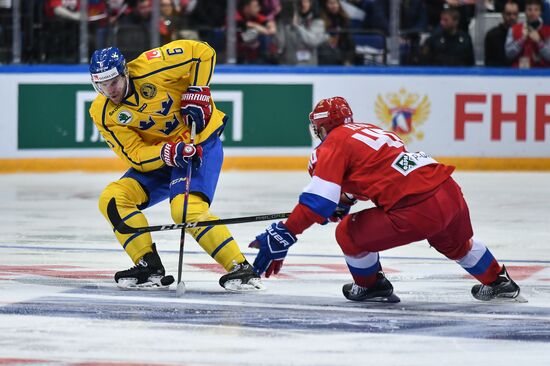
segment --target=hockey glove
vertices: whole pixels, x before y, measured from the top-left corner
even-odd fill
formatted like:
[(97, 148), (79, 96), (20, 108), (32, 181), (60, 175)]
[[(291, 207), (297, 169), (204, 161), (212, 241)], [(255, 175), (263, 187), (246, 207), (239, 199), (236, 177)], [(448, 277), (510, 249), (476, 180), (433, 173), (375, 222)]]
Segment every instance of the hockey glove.
[(185, 168), (190, 161), (197, 168), (202, 164), (202, 147), (198, 145), (185, 144), (184, 142), (172, 143), (174, 142), (168, 142), (162, 147), (160, 156), (167, 166), (174, 167)]
[(210, 88), (207, 86), (193, 86), (188, 88), (186, 92), (181, 95), (181, 112), (185, 122), (190, 127), (193, 120), (196, 126), (197, 134), (203, 131), (207, 125), (211, 117), (212, 112)]
[(289, 231), (287, 227), (281, 222), (275, 224), (274, 222), (265, 232), (257, 236), (255, 241), (249, 244), (249, 247), (259, 249), (259, 253), (257, 255), (253, 264), (255, 270), (258, 275), (260, 275), (265, 272), (265, 277), (269, 277), (273, 274), (278, 274), (281, 268), (290, 246), (296, 243), (297, 239), (295, 235)]
[(331, 222), (335, 222), (336, 223), (341, 221), (344, 217), (348, 215), (352, 206), (357, 203), (357, 199), (356, 199), (351, 195), (346, 193), (342, 193), (341, 199), (332, 215), (327, 219)]
[(341, 221), (344, 217), (348, 215), (351, 209), (351, 206), (347, 204), (341, 203), (339, 203), (333, 214), (327, 219), (331, 222), (337, 223)]

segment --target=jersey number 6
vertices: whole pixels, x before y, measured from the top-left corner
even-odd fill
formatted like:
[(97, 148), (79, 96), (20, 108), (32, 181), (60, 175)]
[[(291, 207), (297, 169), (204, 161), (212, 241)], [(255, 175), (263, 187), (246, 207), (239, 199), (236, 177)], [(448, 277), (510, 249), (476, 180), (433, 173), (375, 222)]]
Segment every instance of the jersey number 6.
[(169, 56), (178, 55), (176, 54), (181, 54), (185, 51), (183, 49), (178, 47), (178, 48), (171, 49), (167, 49), (166, 51)]

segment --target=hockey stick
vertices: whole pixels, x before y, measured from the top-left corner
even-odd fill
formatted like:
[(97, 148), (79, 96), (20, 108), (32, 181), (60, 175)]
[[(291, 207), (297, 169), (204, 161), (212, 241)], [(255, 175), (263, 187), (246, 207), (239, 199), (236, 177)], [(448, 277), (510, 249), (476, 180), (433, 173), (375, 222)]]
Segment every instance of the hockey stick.
[[(183, 261), (183, 257), (185, 238), (185, 228), (181, 229), (179, 254), (178, 269), (177, 295), (182, 295), (185, 291), (185, 284), (181, 281), (182, 273)], [(188, 203), (189, 199), (190, 187), (191, 175), (193, 162), (192, 161), (192, 157), (189, 157), (187, 163), (187, 169), (186, 176), (184, 197), (182, 222), (186, 222)], [(194, 142), (196, 135), (196, 125), (193, 120), (191, 126), (190, 145), (194, 147)]]
[(251, 216), (240, 217), (207, 221), (192, 222), (179, 224), (172, 224), (142, 227), (132, 227), (124, 223), (116, 207), (116, 202), (114, 198), (112, 198), (108, 205), (107, 211), (108, 217), (114, 227), (114, 230), (122, 234), (127, 234), (175, 230), (190, 228), (210, 226), (235, 224), (274, 220), (288, 218), (291, 213), (281, 213)]

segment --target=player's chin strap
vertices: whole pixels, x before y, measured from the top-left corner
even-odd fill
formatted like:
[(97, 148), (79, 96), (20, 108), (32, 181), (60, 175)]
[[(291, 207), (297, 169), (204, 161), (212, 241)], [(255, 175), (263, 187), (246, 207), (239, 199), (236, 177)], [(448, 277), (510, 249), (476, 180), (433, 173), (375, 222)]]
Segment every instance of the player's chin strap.
[(114, 226), (113, 230), (123, 234), (141, 233), (183, 229), (190, 228), (210, 226), (235, 224), (244, 223), (264, 221), (270, 221), (284, 219), (289, 217), (291, 213), (285, 213), (267, 214), (261, 215), (240, 217), (207, 221), (190, 222), (186, 222), (179, 224), (171, 224), (141, 227), (132, 227), (126, 224), (121, 217), (118, 211), (115, 198), (112, 198), (109, 202), (107, 208), (107, 213), (109, 220)]

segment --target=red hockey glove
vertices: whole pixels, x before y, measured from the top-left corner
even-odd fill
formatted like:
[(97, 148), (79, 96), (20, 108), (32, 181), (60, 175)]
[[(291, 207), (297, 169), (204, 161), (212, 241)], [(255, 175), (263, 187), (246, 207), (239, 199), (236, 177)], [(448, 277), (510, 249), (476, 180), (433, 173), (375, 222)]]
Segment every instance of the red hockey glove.
[(193, 86), (188, 88), (186, 92), (181, 95), (181, 112), (184, 118), (185, 123), (189, 126), (191, 125), (191, 120), (195, 122), (197, 134), (204, 130), (210, 119), (212, 113), (210, 88), (207, 86)]
[(185, 168), (190, 161), (193, 164), (199, 166), (202, 164), (202, 147), (199, 145), (194, 145), (186, 144), (183, 142), (176, 143), (168, 142), (162, 146), (160, 158), (164, 161), (167, 166), (174, 167)]

